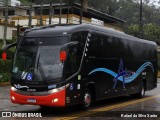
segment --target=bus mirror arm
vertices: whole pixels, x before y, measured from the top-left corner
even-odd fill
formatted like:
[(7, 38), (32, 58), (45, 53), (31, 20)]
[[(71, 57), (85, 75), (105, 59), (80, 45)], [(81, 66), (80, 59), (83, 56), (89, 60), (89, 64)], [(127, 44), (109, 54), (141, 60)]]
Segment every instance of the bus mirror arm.
[(3, 50), (2, 55), (2, 59), (5, 60), (6, 60), (7, 56), (7, 55), (6, 51), (11, 48), (17, 45), (17, 42), (10, 44), (5, 46), (2, 50)]
[(68, 46), (76, 45), (79, 44), (79, 41), (72, 41), (74, 42), (69, 42), (62, 46), (62, 49)]
[(16, 42), (11, 44), (6, 45), (3, 49), (3, 51), (6, 51), (11, 48), (17, 45), (19, 43)]

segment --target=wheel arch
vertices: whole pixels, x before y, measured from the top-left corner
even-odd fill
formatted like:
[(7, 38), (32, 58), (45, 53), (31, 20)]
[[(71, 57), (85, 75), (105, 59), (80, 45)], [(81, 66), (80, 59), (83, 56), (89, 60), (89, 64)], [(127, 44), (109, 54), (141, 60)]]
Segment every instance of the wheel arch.
[(96, 99), (96, 90), (95, 83), (93, 82), (88, 82), (85, 87), (85, 89), (86, 89), (90, 90), (93, 98), (93, 101), (97, 100)]
[(144, 79), (142, 81), (144, 84), (145, 90), (147, 90), (147, 81), (148, 80)]

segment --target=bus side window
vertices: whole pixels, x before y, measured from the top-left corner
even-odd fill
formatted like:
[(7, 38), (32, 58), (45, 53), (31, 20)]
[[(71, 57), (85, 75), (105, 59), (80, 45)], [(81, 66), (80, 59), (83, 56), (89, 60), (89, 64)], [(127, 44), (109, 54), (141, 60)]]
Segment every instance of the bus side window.
[(112, 52), (111, 52), (113, 48), (112, 39), (111, 37), (106, 35), (103, 35), (101, 36), (103, 40), (103, 47), (102, 45), (103, 53), (103, 58), (107, 58), (112, 57)]
[(127, 50), (127, 41), (123, 39), (116, 37), (111, 38), (113, 39), (113, 43), (112, 43), (114, 46), (113, 51), (112, 51), (114, 56), (112, 57), (115, 58), (119, 58), (117, 59), (124, 58), (122, 59), (126, 58)]
[(91, 39), (89, 46), (88, 55), (89, 57), (100, 58), (107, 58), (112, 56), (112, 53), (110, 51), (112, 50), (113, 46), (111, 37), (108, 36), (103, 34), (97, 33), (93, 33)]

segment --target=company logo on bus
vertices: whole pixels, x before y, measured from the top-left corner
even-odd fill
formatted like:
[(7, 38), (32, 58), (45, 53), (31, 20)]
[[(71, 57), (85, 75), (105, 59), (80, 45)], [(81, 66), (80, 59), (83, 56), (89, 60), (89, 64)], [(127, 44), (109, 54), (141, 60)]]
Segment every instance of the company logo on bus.
[(121, 81), (123, 84), (123, 88), (125, 88), (125, 83), (129, 83), (135, 80), (147, 67), (150, 67), (154, 73), (154, 71), (153, 66), (151, 62), (146, 62), (140, 66), (138, 70), (135, 72), (130, 71), (132, 70), (126, 70), (128, 69), (124, 70), (123, 62), (123, 58), (122, 60), (121, 58), (118, 70), (118, 73), (116, 73), (113, 71), (109, 69), (105, 68), (97, 68), (91, 71), (88, 75), (90, 75), (96, 72), (104, 72), (108, 74), (109, 74), (114, 77), (113, 82), (114, 82), (113, 87), (113, 89), (115, 89), (117, 84), (117, 81)]
[(24, 88), (30, 88), (27, 86), (21, 86), (19, 83), (18, 85), (14, 84), (15, 88), (19, 89)]

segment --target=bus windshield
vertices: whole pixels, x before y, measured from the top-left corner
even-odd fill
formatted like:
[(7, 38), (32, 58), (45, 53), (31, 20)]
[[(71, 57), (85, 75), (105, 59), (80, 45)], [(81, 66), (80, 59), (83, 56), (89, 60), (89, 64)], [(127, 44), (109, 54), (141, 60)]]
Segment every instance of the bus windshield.
[(39, 81), (47, 80), (51, 80), (62, 77), (63, 67), (62, 63), (60, 60), (59, 56), (62, 46), (68, 42), (68, 37), (60, 36), (54, 36), (56, 37), (40, 38), (23, 38), (19, 44), (19, 45), (16, 52), (14, 61), (13, 65), (13, 69), (12, 71), (15, 77), (21, 78), (22, 80)]

